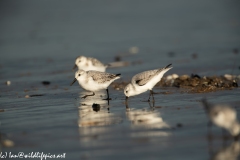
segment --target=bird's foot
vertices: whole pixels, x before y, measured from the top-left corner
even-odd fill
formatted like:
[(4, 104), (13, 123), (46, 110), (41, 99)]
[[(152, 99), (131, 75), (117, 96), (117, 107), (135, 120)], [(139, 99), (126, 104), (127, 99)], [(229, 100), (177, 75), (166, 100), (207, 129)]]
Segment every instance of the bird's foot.
[(107, 98), (102, 100), (107, 100), (108, 101), (113, 99), (111, 98)]
[(89, 96), (87, 95), (84, 96), (80, 98), (84, 99)]

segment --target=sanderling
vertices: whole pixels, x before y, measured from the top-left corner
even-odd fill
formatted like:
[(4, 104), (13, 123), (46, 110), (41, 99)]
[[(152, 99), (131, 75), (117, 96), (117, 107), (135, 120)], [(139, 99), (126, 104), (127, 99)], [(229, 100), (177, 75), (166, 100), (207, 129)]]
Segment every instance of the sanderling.
[(130, 83), (126, 86), (124, 90), (124, 94), (126, 95), (126, 100), (131, 96), (137, 95), (144, 92), (148, 90), (150, 90), (149, 98), (148, 101), (150, 101), (150, 97), (152, 94), (153, 100), (154, 100), (152, 88), (160, 81), (165, 72), (166, 72), (173, 67), (171, 67), (170, 66), (172, 65), (170, 64), (166, 66), (166, 67), (158, 69), (146, 71), (141, 73), (137, 74), (132, 78), (131, 83)]
[(82, 56), (80, 56), (76, 58), (74, 67), (73, 68), (74, 70), (77, 66), (79, 70), (80, 69), (81, 69), (85, 71), (93, 70), (103, 72), (105, 72), (106, 68), (110, 65), (106, 65), (102, 63), (98, 60), (94, 58)]
[(81, 87), (86, 90), (91, 91), (94, 93), (91, 95), (86, 95), (81, 98), (85, 98), (89, 96), (93, 96), (96, 94), (93, 92), (101, 90), (106, 89), (108, 98), (103, 100), (110, 100), (109, 97), (108, 87), (114, 80), (119, 79), (121, 74), (112, 74), (104, 72), (95, 71), (91, 71), (77, 70), (75, 74), (75, 78), (71, 84), (70, 84), (71, 86), (74, 82), (78, 81)]
[(202, 102), (204, 106), (205, 110), (208, 115), (208, 116), (212, 123), (219, 127), (223, 128), (229, 131), (232, 136), (236, 139), (239, 137), (240, 133), (240, 125), (237, 119), (237, 114), (235, 110), (230, 106), (226, 105), (213, 105), (208, 103), (206, 99), (202, 99)]
[(240, 153), (240, 143), (238, 141), (234, 141), (228, 146), (226, 146), (218, 150), (217, 152), (212, 149), (213, 147), (215, 150), (215, 147), (209, 146), (209, 149), (210, 153), (215, 153), (211, 156), (211, 160), (239, 160), (239, 157), (238, 157)]

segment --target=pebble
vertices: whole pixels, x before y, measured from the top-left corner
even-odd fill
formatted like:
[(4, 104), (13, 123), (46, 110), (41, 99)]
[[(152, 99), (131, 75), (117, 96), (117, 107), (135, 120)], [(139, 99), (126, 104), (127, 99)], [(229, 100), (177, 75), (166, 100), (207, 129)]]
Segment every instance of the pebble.
[(95, 110), (96, 112), (100, 111), (100, 105), (98, 104), (93, 103), (92, 107), (94, 112)]
[(137, 54), (139, 52), (139, 48), (135, 46), (130, 48), (129, 49), (129, 53), (133, 54)]
[(166, 78), (167, 81), (174, 80), (179, 77), (177, 74), (171, 74), (173, 75), (168, 75)]
[(11, 85), (11, 81), (6, 81), (6, 83), (5, 81), (6, 85), (10, 86)]
[(234, 75), (226, 74), (224, 76), (227, 80), (240, 79), (240, 75), (236, 76), (238, 75)]
[[(238, 81), (234, 80), (229, 80), (227, 79), (223, 76), (214, 76), (210, 77), (204, 76), (202, 78), (199, 76), (195, 74), (194, 76), (190, 77), (190, 76), (185, 74), (185, 75), (178, 76), (177, 74), (172, 74), (174, 75), (169, 75), (165, 77), (161, 78), (163, 79), (155, 86), (168, 87), (172, 87), (184, 88), (188, 90), (185, 92), (192, 93), (204, 93), (211, 92), (219, 90), (227, 90), (232, 89), (236, 87), (238, 87)], [(117, 90), (124, 89), (124, 87), (130, 82), (114, 82), (111, 86)]]
[(31, 95), (26, 95), (25, 98), (36, 97), (43, 96), (43, 94), (35, 94)]
[(177, 74), (172, 74), (173, 79), (175, 79), (179, 77)]
[(15, 145), (14, 142), (8, 139), (6, 139), (2, 141), (2, 145), (5, 147), (13, 147)]
[(183, 75), (178, 78), (181, 80), (185, 80), (191, 77), (187, 75)]
[(50, 82), (48, 81), (42, 81), (42, 84), (45, 85), (50, 85)]

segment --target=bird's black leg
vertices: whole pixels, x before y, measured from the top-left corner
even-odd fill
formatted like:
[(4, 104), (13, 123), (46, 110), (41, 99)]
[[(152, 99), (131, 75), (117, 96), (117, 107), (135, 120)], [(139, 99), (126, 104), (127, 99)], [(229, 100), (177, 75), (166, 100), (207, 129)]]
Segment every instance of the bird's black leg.
[(126, 109), (130, 108), (128, 106), (128, 98), (127, 95), (125, 101)]
[(94, 91), (92, 95), (86, 95), (80, 98), (86, 99), (85, 98), (89, 96), (94, 96), (95, 95)]
[(109, 93), (108, 89), (106, 89), (107, 93), (107, 98), (109, 101)]
[(148, 102), (150, 102), (151, 92), (151, 91), (150, 89), (149, 95)]
[(208, 134), (208, 139), (211, 140), (212, 138), (211, 132), (212, 122), (210, 120), (207, 124), (207, 126), (208, 130), (207, 128)]
[(211, 132), (212, 122), (210, 120), (207, 125), (208, 127), (208, 132)]
[(102, 100), (108, 100), (108, 102), (108, 104), (110, 99), (111, 101), (111, 98), (109, 98), (109, 93), (108, 89), (106, 89), (107, 93), (107, 98)]
[(154, 100), (151, 104), (150, 100), (148, 103), (149, 103), (150, 108), (154, 110), (155, 104)]
[(151, 90), (150, 91), (148, 101), (149, 103), (150, 101), (150, 97), (152, 96), (153, 101), (155, 101), (154, 98), (153, 94), (155, 93)]
[(107, 94), (107, 98), (103, 100), (109, 100), (109, 92), (107, 88), (106, 90)]
[(152, 95), (153, 103), (155, 100), (153, 94), (155, 94), (151, 89), (150, 91)]
[(208, 137), (208, 151), (211, 158), (213, 155), (214, 155), (212, 143), (212, 139), (209, 135)]
[(128, 102), (125, 103), (126, 107), (126, 111), (127, 110), (129, 109)]
[(222, 143), (223, 147), (226, 147), (227, 143), (228, 136), (224, 133), (226, 132), (222, 127), (222, 132), (223, 144)]

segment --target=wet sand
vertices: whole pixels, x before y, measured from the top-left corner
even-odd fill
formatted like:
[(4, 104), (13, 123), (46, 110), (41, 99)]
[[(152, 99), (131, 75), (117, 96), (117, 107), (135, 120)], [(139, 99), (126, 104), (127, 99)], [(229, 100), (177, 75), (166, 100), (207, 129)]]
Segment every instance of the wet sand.
[[(27, 2), (16, 4), (5, 3), (6, 8), (17, 7), (16, 11), (11, 14), (7, 10), (2, 10), (6, 15), (2, 21), (0, 44), (1, 57), (0, 62), (0, 137), (1, 143), (0, 152), (24, 153), (37, 152), (56, 154), (66, 153), (66, 159), (186, 159), (217, 159), (219, 155), (232, 155), (232, 159), (237, 159), (240, 152), (239, 147), (239, 142), (234, 142), (226, 131), (222, 137), (222, 130), (214, 126), (210, 134), (207, 129), (208, 121), (200, 101), (205, 96), (211, 103), (226, 103), (234, 107), (239, 115), (240, 111), (240, 91), (238, 78), (234, 83), (223, 78), (225, 74), (239, 75), (239, 53), (235, 53), (240, 45), (238, 12), (237, 8), (238, 2), (227, 3), (203, 2), (168, 3), (160, 4), (157, 0), (150, 3), (143, 2), (139, 3), (123, 1), (116, 4), (105, 1), (92, 3), (84, 1), (76, 4), (63, 4), (51, 2), (46, 6), (38, 2), (38, 4)], [(105, 91), (97, 92), (95, 96), (84, 99), (79, 98), (88, 92), (80, 88), (78, 84), (70, 85), (74, 77), (73, 67), (75, 58), (81, 54), (95, 57), (106, 63), (119, 61), (126, 66), (109, 68), (106, 72), (115, 73), (121, 73), (122, 77), (109, 87), (111, 100), (109, 105), (102, 99), (106, 97)], [(147, 70), (163, 67), (170, 63), (174, 64), (172, 69), (166, 73), (163, 79), (154, 89), (155, 103), (144, 102), (148, 99), (148, 92), (130, 98), (127, 106), (125, 102), (125, 97), (122, 90), (134, 74)], [(190, 77), (171, 81), (166, 81), (167, 77), (173, 74), (186, 75)], [(59, 9), (65, 5), (65, 10)], [(17, 25), (21, 22), (27, 25)], [(174, 17), (177, 12), (179, 17)], [(97, 29), (91, 26), (98, 26)], [(202, 12), (203, 8), (207, 12)], [(200, 88), (196, 87), (200, 84)]]

